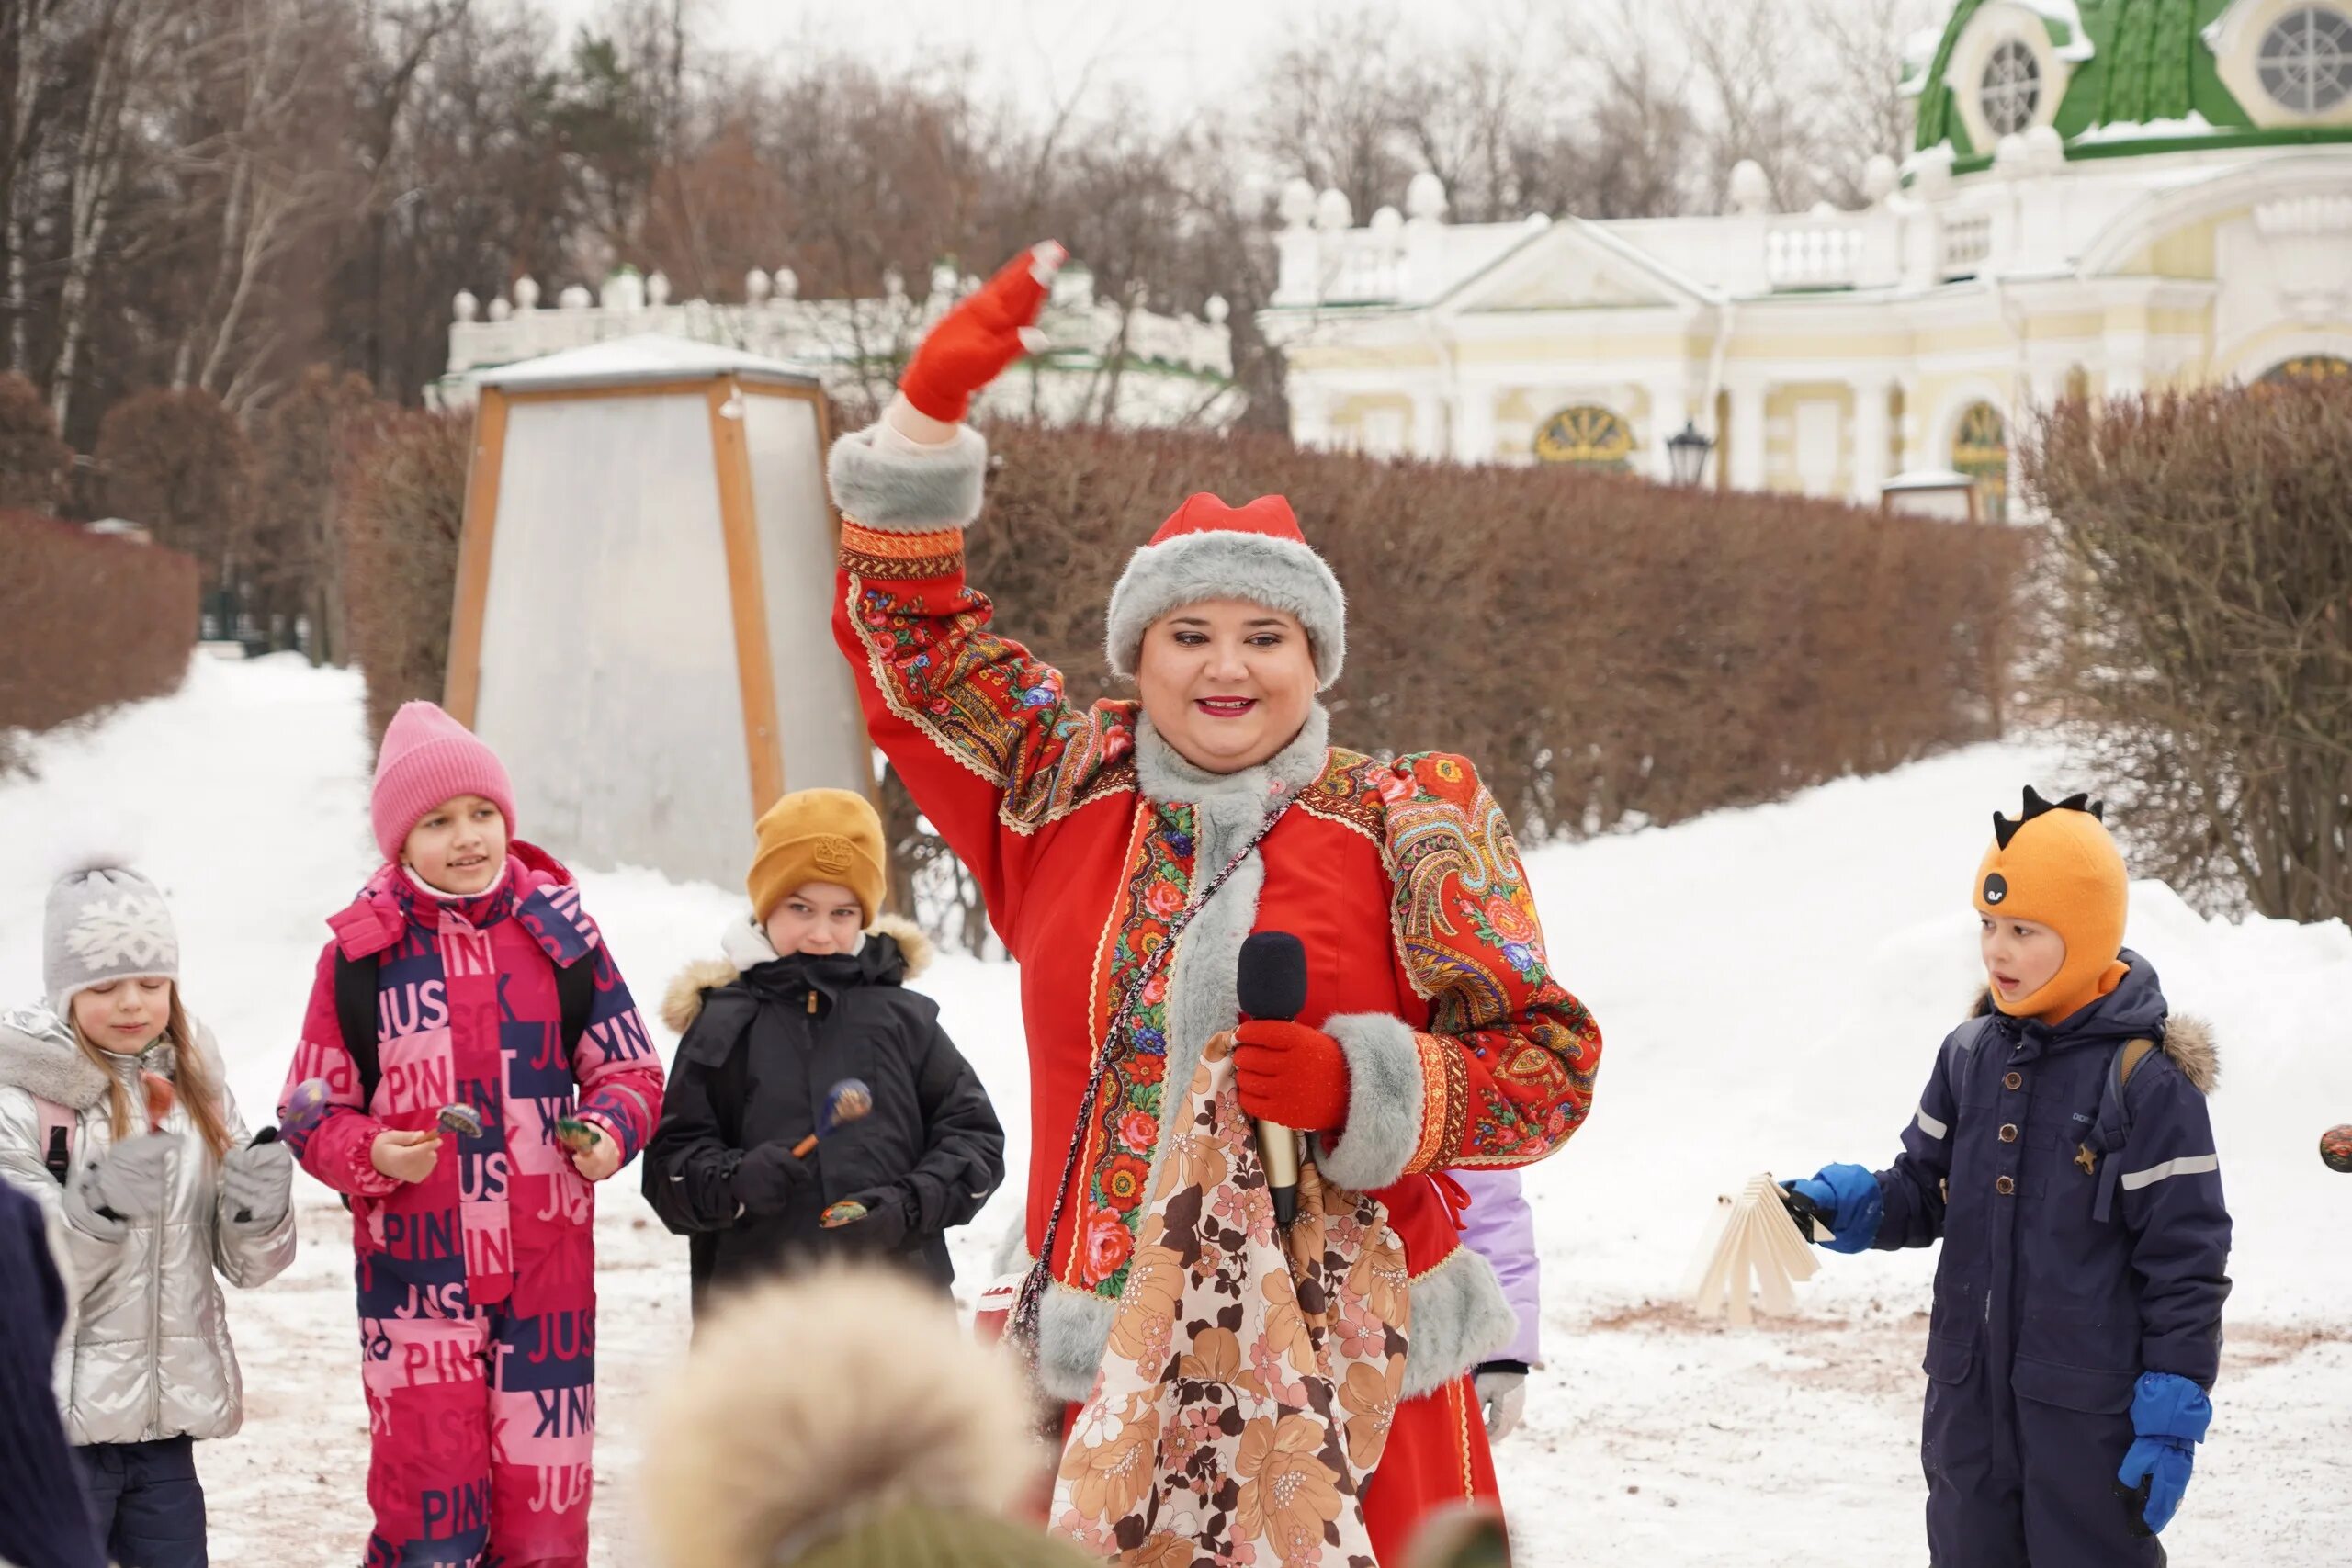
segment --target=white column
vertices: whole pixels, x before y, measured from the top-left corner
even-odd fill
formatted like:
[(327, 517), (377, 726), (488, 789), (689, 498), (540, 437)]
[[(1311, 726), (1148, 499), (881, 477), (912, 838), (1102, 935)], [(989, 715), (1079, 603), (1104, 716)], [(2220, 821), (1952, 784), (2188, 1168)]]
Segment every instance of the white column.
[(1443, 400), (1439, 391), (1432, 387), (1415, 389), (1411, 395), (1413, 425), (1408, 448), (1413, 455), (1429, 459), (1440, 459), (1446, 456), (1447, 445), (1443, 424)]
[(1452, 425), (1453, 459), (1467, 463), (1490, 463), (1495, 460), (1497, 437), (1494, 389), (1488, 386), (1475, 384), (1456, 388)]
[(1853, 381), (1855, 413), (1853, 431), (1853, 500), (1866, 505), (1877, 505), (1886, 479), (1891, 440), (1890, 398), (1893, 385), (1891, 378), (1865, 375)]
[(1747, 491), (1760, 491), (1765, 488), (1767, 468), (1766, 406), (1767, 386), (1759, 381), (1736, 381), (1730, 385), (1729, 481), (1733, 488)]

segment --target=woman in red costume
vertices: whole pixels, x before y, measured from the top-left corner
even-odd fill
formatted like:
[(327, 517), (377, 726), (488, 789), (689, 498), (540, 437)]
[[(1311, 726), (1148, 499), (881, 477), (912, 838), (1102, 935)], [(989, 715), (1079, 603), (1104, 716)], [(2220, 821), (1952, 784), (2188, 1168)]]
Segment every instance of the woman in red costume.
[[(1522, 1166), (1556, 1150), (1587, 1115), (1601, 1043), (1589, 1013), (1555, 980), (1510, 826), (1467, 760), (1434, 753), (1380, 761), (1330, 744), (1319, 694), (1340, 676), (1345, 643), (1343, 593), (1283, 499), (1188, 498), (1128, 563), (1107, 606), (1108, 659), (1140, 700), (1073, 703), (1057, 671), (992, 628), (990, 602), (965, 580), (963, 532), (980, 513), (987, 446), (963, 420), (971, 397), (1021, 355), (1063, 253), (1048, 243), (1018, 259), (932, 329), (882, 421), (835, 444), (829, 476), (843, 522), (834, 623), (876, 741), (982, 887), (994, 928), (1021, 967), (1034, 1123), (1025, 1238), (1032, 1260), (1023, 1326), (1042, 1388), (1072, 1409), (1052, 1522), (1057, 1532), (1127, 1562), (1398, 1562), (1420, 1518), (1449, 1504), (1495, 1496), (1494, 1471), (1468, 1374), (1513, 1336), (1513, 1315), (1488, 1264), (1457, 1244), (1455, 1168)], [(1242, 1019), (1235, 975), (1247, 937), (1290, 931), (1306, 953), (1306, 1005), (1295, 1021)], [(1277, 1234), (1246, 1115), (1308, 1134), (1300, 1224)]]

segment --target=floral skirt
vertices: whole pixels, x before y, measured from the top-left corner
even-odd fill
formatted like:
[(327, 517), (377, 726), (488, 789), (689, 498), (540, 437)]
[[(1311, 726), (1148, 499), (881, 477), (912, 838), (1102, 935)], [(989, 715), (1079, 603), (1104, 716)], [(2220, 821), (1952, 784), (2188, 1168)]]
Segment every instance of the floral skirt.
[(1417, 1476), (1368, 1506), (1367, 1484), (1394, 1441), (1409, 1329), (1409, 1293), (1403, 1249), (1377, 1200), (1325, 1183), (1311, 1163), (1301, 1168), (1298, 1219), (1286, 1231), (1276, 1226), (1251, 1123), (1238, 1108), (1228, 1034), (1207, 1043), (1159, 1168), (1095, 1386), (1071, 1417), (1047, 1519), (1052, 1531), (1105, 1559), (1159, 1568), (1207, 1562), (1294, 1568), (1377, 1568), (1374, 1517), (1410, 1529), (1432, 1488), (1455, 1497), (1494, 1492), (1482, 1434), (1464, 1389), (1411, 1404), (1453, 1404), (1479, 1438), (1471, 1457), (1445, 1417), (1413, 1416), (1417, 1450), (1442, 1437), (1444, 1454), (1418, 1455), (1406, 1466)]

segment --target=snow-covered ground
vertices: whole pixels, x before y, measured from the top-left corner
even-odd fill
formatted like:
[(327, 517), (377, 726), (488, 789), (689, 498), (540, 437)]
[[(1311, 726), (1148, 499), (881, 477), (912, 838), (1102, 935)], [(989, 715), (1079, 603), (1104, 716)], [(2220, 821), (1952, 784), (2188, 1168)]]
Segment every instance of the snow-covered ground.
[[(1528, 1427), (1498, 1453), (1521, 1563), (1872, 1567), (1924, 1562), (1916, 1435), (1931, 1254), (1826, 1258), (1796, 1320), (1744, 1335), (1693, 1321), (1674, 1297), (1717, 1196), (1759, 1170), (1801, 1175), (1833, 1158), (1883, 1164), (1976, 976), (1967, 886), (1996, 806), (2014, 807), (2021, 783), (2070, 784), (2047, 750), (1992, 745), (1764, 807), (1538, 853), (1531, 860), (1557, 969), (1600, 1018), (1608, 1044), (1593, 1118), (1562, 1155), (1529, 1174), (1544, 1250), (1548, 1366), (1535, 1377)], [(38, 776), (0, 784), (0, 1000), (37, 994), (42, 894), (62, 841), (117, 844), (167, 887), (183, 929), (187, 996), (223, 1040), (234, 1089), (255, 1120), (266, 1118), (293, 1042), (325, 916), (368, 869), (359, 682), (282, 658), (234, 665), (198, 660), (182, 693), (33, 747)], [(2352, 1184), (2314, 1157), (2320, 1130), (2352, 1118), (2352, 935), (2342, 926), (2206, 923), (2158, 884), (2136, 885), (2131, 942), (2158, 967), (2175, 1005), (2217, 1025), (2224, 1073), (2212, 1104), (2237, 1230), (2230, 1331), (2213, 1432), (2168, 1543), (2179, 1562), (2292, 1565), (2337, 1561), (2352, 1514), (2338, 1444), (2352, 1376)], [(232, 1301), (250, 1412), (242, 1436), (201, 1446), (216, 1562), (305, 1568), (352, 1562), (365, 1534), (366, 1429), (356, 1367), (346, 1223), (331, 1198), (303, 1179), (301, 1257), (285, 1279)], [(598, 1565), (642, 1562), (629, 1495), (648, 1390), (685, 1344), (684, 1247), (652, 1222), (628, 1173), (601, 1204)], [(583, 874), (586, 895), (648, 1010), (674, 969), (709, 953), (737, 894), (630, 871)], [(1020, 1170), (1024, 1072), (1012, 967), (949, 956), (923, 982), (1009, 1116)], [(986, 1250), (1017, 1204), (1008, 1192), (956, 1246), (966, 1295), (984, 1280)]]

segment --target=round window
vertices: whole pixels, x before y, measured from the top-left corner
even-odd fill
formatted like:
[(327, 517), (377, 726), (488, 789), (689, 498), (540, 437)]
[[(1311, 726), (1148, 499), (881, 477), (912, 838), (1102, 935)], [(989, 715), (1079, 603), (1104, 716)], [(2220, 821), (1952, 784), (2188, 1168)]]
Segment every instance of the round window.
[(2352, 16), (2328, 6), (2304, 6), (2284, 15), (2265, 33), (2256, 55), (2256, 69), (2263, 89), (2282, 107), (2297, 114), (2318, 114), (2335, 108), (2352, 96)]
[(2033, 123), (2041, 91), (2040, 62), (2033, 51), (2023, 40), (2009, 39), (1996, 47), (1987, 61), (1980, 83), (1980, 107), (1986, 122), (1996, 135), (2007, 135), (2022, 131)]

